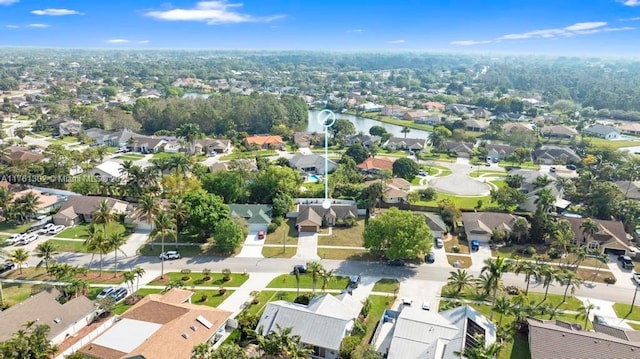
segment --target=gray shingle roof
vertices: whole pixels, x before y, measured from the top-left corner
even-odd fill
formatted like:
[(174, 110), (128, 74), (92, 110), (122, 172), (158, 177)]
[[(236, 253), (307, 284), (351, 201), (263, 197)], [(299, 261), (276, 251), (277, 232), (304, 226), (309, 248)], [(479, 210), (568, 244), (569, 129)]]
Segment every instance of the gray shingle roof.
[(595, 125), (584, 129), (583, 132), (590, 134), (600, 135), (604, 136), (609, 134), (612, 132), (619, 133), (619, 132), (616, 128), (609, 126), (599, 125)]
[(271, 223), (272, 206), (268, 205), (256, 204), (229, 204), (230, 211), (232, 216), (235, 216), (245, 218), (249, 224), (267, 224)]

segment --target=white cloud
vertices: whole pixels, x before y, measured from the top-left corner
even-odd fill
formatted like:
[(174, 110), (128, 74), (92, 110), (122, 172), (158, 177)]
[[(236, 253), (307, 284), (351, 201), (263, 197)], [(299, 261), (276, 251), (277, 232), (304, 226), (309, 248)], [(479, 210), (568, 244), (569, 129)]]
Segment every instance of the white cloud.
[(619, 2), (623, 3), (623, 5), (632, 7), (636, 6), (640, 6), (640, 0), (619, 0)]
[(387, 41), (388, 44), (400, 44), (405, 43), (405, 40), (401, 39), (397, 40), (395, 40)]
[(619, 21), (640, 21), (640, 17), (633, 17), (629, 18), (623, 18), (617, 20)]
[(361, 29), (350, 29), (352, 30), (348, 30), (345, 32), (350, 33), (361, 33), (364, 31)]
[(148, 11), (143, 15), (160, 20), (171, 21), (190, 21), (205, 22), (210, 25), (227, 24), (254, 22), (268, 22), (281, 19), (286, 15), (275, 15), (263, 17), (257, 17), (247, 14), (238, 13), (236, 9), (242, 7), (243, 3), (229, 3), (225, 0), (219, 0), (215, 1), (201, 1), (196, 4), (195, 8), (189, 9), (183, 9), (179, 8), (163, 11)]
[(142, 40), (138, 41), (138, 44), (147, 44), (151, 41), (147, 40)]
[(13, 25), (9, 24), (11, 25), (6, 25), (7, 28), (13, 29), (17, 29), (20, 27), (16, 25)]
[(116, 44), (127, 43), (130, 41), (126, 39), (110, 39), (106, 41), (106, 42), (110, 44)]
[(607, 32), (626, 31), (635, 30), (635, 27), (621, 27), (615, 28), (611, 27), (607, 27), (608, 23), (606, 22), (580, 22), (561, 28), (536, 30), (520, 33), (515, 33), (503, 35), (491, 40), (464, 40), (451, 42), (452, 45), (462, 46), (466, 46), (513, 40), (521, 40), (539, 38), (545, 39), (564, 38), (572, 37), (580, 35), (586, 35)]
[(30, 12), (35, 15), (48, 16), (56, 16), (77, 15), (81, 15), (81, 13), (75, 10), (63, 9), (58, 9), (51, 8), (47, 9), (39, 10), (34, 10)]
[(11, 5), (18, 2), (20, 0), (0, 0), (0, 5)]
[(470, 46), (474, 45), (491, 43), (493, 41), (489, 40), (480, 41), (468, 40), (462, 40), (458, 41), (454, 41), (449, 44), (460, 46)]
[(33, 28), (47, 28), (51, 26), (47, 24), (37, 23), (33, 23), (26, 26)]

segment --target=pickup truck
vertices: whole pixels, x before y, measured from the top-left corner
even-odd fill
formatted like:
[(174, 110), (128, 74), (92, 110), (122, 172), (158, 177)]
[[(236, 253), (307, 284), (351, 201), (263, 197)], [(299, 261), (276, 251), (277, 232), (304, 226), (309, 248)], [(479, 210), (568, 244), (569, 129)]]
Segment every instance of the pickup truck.
[(633, 273), (632, 277), (636, 284), (639, 285), (640, 285), (640, 273)]

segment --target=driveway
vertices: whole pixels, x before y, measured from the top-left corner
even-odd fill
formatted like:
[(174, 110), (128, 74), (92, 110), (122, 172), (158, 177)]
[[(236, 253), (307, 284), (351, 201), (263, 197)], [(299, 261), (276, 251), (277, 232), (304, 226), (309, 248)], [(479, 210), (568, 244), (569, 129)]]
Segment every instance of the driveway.
[(318, 234), (309, 232), (299, 232), (297, 252), (293, 258), (299, 259), (310, 260), (319, 260), (320, 258), (317, 254), (317, 250)]
[(429, 185), (441, 192), (457, 195), (468, 196), (485, 196), (489, 194), (491, 187), (480, 179), (470, 177), (469, 175), (472, 171), (477, 170), (477, 166), (471, 166), (466, 158), (458, 158), (456, 163), (435, 162), (431, 162), (432, 164), (449, 168), (452, 170), (452, 174), (442, 177), (434, 177), (429, 180)]
[[(251, 231), (247, 236), (242, 249), (240, 253), (235, 257), (254, 258), (264, 258), (262, 254), (262, 250), (264, 245), (264, 239), (262, 240), (258, 239), (258, 231)], [(264, 230), (266, 234), (266, 225)]]
[(352, 297), (360, 302), (364, 301), (371, 293), (376, 282), (382, 278), (378, 277), (372, 277), (366, 276), (368, 277), (361, 277), (361, 281), (357, 288), (352, 291)]
[(437, 312), (439, 304), (440, 291), (446, 282), (420, 280), (414, 279), (400, 279), (400, 288), (396, 302), (393, 304), (392, 309), (396, 309), (402, 305), (402, 298), (408, 298), (413, 300), (412, 306), (416, 306), (421, 307), (424, 302), (428, 302), (431, 306), (431, 310)]
[(491, 249), (490, 249), (488, 244), (481, 242), (479, 250), (475, 252), (471, 252), (472, 264), (469, 270), (480, 271), (484, 265), (484, 261), (492, 257)]
[(582, 301), (584, 305), (594, 304), (597, 307), (591, 311), (589, 318), (592, 322), (594, 320), (594, 316), (598, 316), (602, 322), (606, 324), (629, 330), (633, 330), (633, 328), (626, 323), (624, 319), (619, 318), (613, 309), (614, 302), (609, 301), (590, 298), (580, 297), (575, 297)]
[(635, 289), (635, 285), (632, 276), (632, 270), (623, 270), (616, 256), (611, 255), (607, 264), (610, 270), (617, 280), (616, 285), (627, 288)]
[(442, 270), (443, 268), (450, 269), (451, 269), (451, 266), (449, 265), (444, 247), (440, 248), (436, 248), (434, 244), (432, 251), (435, 255), (435, 262), (433, 263), (426, 263), (421, 266), (425, 267), (438, 268), (438, 270)]

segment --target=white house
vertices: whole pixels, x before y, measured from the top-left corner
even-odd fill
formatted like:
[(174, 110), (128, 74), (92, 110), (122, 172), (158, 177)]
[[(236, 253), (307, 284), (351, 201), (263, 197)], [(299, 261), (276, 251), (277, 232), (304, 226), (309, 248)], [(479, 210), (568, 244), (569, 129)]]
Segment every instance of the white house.
[(112, 161), (105, 161), (99, 165), (94, 168), (87, 171), (87, 173), (92, 175), (101, 181), (108, 182), (118, 182), (124, 178), (124, 174), (122, 171), (122, 164)]
[(583, 132), (584, 134), (600, 138), (611, 140), (616, 140), (620, 139), (620, 134), (619, 130), (613, 127), (609, 126), (601, 125), (598, 124), (584, 129)]

